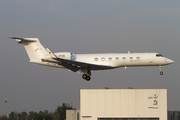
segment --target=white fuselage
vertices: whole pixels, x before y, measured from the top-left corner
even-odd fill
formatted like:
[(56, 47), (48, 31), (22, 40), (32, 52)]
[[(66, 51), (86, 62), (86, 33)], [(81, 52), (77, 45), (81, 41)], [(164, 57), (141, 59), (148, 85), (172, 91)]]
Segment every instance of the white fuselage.
[[(158, 56), (161, 54), (155, 53), (102, 53), (104, 54), (100, 53), (102, 54), (72, 54), (72, 56), (67, 59), (71, 59), (72, 61), (76, 61), (86, 63), (97, 65), (109, 66), (109, 67), (113, 69), (114, 68), (120, 67), (139, 66), (161, 66), (170, 64), (175, 62), (165, 57), (161, 56)], [(39, 61), (35, 62), (36, 61), (30, 61), (39, 64), (55, 67), (59, 67), (63, 68), (63, 66), (61, 66), (55, 63), (43, 62)], [(60, 53), (55, 53), (56, 56), (62, 55), (61, 51)], [(94, 68), (96, 69), (91, 69), (94, 70), (102, 70), (98, 68)], [(65, 57), (64, 59), (66, 59)]]

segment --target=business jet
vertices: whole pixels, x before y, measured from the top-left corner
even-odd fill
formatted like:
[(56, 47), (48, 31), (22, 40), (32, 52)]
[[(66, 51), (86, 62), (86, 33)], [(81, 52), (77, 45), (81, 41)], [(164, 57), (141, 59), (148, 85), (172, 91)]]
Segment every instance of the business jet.
[(19, 44), (23, 44), (29, 57), (31, 63), (34, 63), (42, 65), (61, 68), (65, 68), (71, 71), (78, 73), (83, 73), (82, 78), (88, 81), (91, 79), (91, 71), (100, 70), (105, 70), (112, 69), (120, 67), (124, 67), (126, 69), (127, 67), (140, 66), (156, 66), (158, 67), (160, 71), (160, 75), (163, 75), (163, 72), (161, 66), (168, 65), (174, 63), (174, 61), (168, 58), (164, 57), (161, 54), (157, 53), (130, 53), (129, 51), (126, 53), (110, 53), (90, 54), (74, 54), (70, 52), (60, 52), (54, 53), (48, 48), (45, 49), (40, 42), (38, 38), (24, 38), (10, 37), (8, 38), (15, 39)]

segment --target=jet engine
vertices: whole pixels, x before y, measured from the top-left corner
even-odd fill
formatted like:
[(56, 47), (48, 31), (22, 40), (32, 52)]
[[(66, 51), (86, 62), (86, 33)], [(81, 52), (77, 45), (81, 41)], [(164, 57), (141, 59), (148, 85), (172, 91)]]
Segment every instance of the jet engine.
[(72, 60), (73, 56), (74, 55), (70, 52), (59, 52), (54, 54), (59, 58), (70, 60)]

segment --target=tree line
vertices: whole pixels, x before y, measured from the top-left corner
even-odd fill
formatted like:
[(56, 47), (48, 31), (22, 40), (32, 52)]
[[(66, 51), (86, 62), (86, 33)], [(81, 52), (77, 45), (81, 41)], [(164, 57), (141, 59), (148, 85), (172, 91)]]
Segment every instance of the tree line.
[(47, 110), (37, 112), (31, 111), (28, 113), (24, 111), (19, 113), (12, 111), (9, 115), (9, 117), (5, 116), (1, 116), (0, 119), (1, 120), (66, 120), (66, 110), (74, 110), (76, 109), (71, 107), (71, 106), (64, 105), (62, 106), (58, 106), (56, 110), (54, 112), (50, 112)]

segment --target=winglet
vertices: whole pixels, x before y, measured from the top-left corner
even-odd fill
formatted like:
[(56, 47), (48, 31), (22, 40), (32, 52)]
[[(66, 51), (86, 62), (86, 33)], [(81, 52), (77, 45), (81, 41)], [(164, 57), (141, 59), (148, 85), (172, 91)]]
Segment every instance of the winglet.
[(57, 56), (48, 48), (46, 48), (46, 49), (49, 54), (51, 58), (57, 58)]

